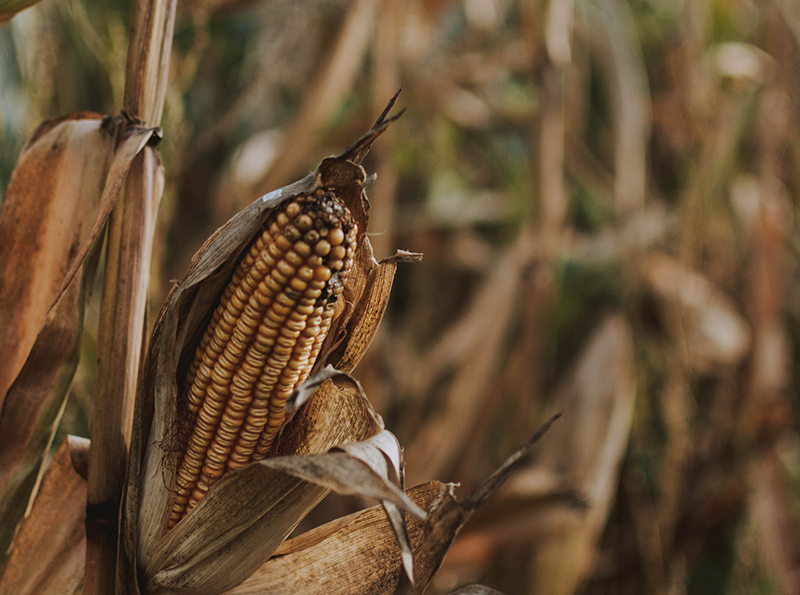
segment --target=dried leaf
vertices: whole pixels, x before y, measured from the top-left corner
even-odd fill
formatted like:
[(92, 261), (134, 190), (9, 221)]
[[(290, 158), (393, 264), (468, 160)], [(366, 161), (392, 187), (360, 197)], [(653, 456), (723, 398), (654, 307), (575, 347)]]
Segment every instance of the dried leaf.
[(653, 253), (643, 260), (642, 268), (646, 281), (664, 302), (676, 307), (687, 336), (684, 344), (689, 352), (688, 360), (696, 369), (703, 371), (717, 365), (734, 365), (741, 361), (751, 345), (751, 331), (731, 299), (698, 272), (691, 270), (672, 258), (663, 254)]
[(591, 569), (597, 542), (605, 526), (618, 489), (619, 470), (626, 452), (636, 394), (633, 372), (633, 348), (630, 330), (622, 318), (611, 316), (596, 332), (580, 359), (574, 374), (560, 392), (556, 404), (564, 413), (543, 447), (536, 465), (519, 471), (508, 482), (493, 501), (478, 513), (471, 528), (455, 544), (448, 561), (454, 571), (467, 567), (471, 572), (489, 561), (498, 549), (530, 544), (535, 547), (532, 563), (534, 581), (531, 593), (571, 594)]
[[(619, 473), (627, 449), (636, 395), (633, 364), (633, 347), (631, 331), (622, 318), (612, 316), (596, 331), (580, 360), (572, 381), (559, 398), (558, 405), (564, 412), (564, 419), (544, 446), (540, 464), (556, 473), (566, 469), (566, 482), (586, 504), (581, 507), (569, 502), (557, 502), (541, 511), (541, 517), (557, 514), (558, 509), (567, 510), (575, 520), (536, 548), (532, 566), (537, 569), (531, 591), (554, 594), (571, 594), (591, 569), (596, 553), (595, 549), (606, 523), (617, 493)], [(518, 497), (524, 497), (524, 475), (517, 475), (506, 487)]]
[[(321, 526), (284, 543), (266, 563), (241, 585), (229, 591), (226, 595), (394, 595), (404, 583), (403, 560), (392, 525), (383, 508), (373, 507)], [(456, 500), (452, 484), (432, 482), (410, 489), (407, 493), (411, 500), (428, 513), (426, 521), (408, 518), (408, 534), (414, 560), (414, 583), (418, 593), (424, 592), (459, 530), (475, 509), (486, 501), (518, 465), (556, 418), (550, 420), (526, 445), (511, 456), (504, 465), (463, 501)]]
[(81, 283), (73, 282), (49, 315), (45, 325), (25, 365), (9, 391), (5, 409), (0, 418), (0, 525), (0, 567), (14, 538), (16, 529), (35, 494), (42, 467), (61, 416), (68, 392), (78, 363), (83, 319), (84, 289)]
[(0, 214), (0, 236), (4, 240), (0, 246), (0, 326), (6, 330), (0, 337), (0, 355), (4, 362), (0, 375), (0, 406), (13, 381), (23, 366), (45, 321), (48, 312), (55, 302), (71, 264), (96, 219), (104, 184), (114, 153), (114, 126), (112, 120), (104, 120), (101, 114), (81, 112), (48, 121), (40, 126), (23, 149), (8, 185)]
[(596, 56), (600, 67), (606, 71), (608, 80), (614, 84), (613, 103), (615, 134), (615, 162), (614, 193), (618, 211), (627, 214), (642, 209), (645, 197), (646, 161), (646, 148), (650, 134), (650, 100), (645, 62), (638, 42), (633, 34), (635, 30), (633, 15), (626, 3), (617, 1), (586, 5), (586, 19), (591, 25), (587, 27), (592, 45), (592, 53)]
[(800, 588), (800, 576), (797, 571), (797, 561), (800, 554), (800, 542), (798, 538), (796, 514), (793, 510), (795, 492), (775, 448), (760, 454), (750, 467), (751, 484), (750, 505), (758, 527), (760, 553), (780, 589), (780, 593), (796, 593)]
[[(8, 330), (0, 336), (0, 354), (6, 363), (0, 371), (0, 551), (6, 551), (35, 486), (41, 465), (59, 420), (78, 360), (83, 321), (83, 308), (93, 284), (98, 256), (85, 260), (105, 223), (133, 158), (154, 132), (135, 129), (114, 150), (117, 120), (82, 111), (45, 122), (28, 141), (13, 173), (0, 214), (0, 279), (0, 326)], [(82, 266), (83, 276), (75, 276)]]
[[(357, 458), (344, 452), (331, 452), (326, 454), (270, 458), (228, 474), (215, 484), (193, 512), (168, 533), (163, 541), (156, 546), (159, 551), (144, 572), (150, 592), (160, 588), (177, 592), (204, 593), (219, 593), (238, 584), (255, 571), (289, 534), (308, 511), (330, 490), (347, 495), (357, 495), (389, 501), (421, 517), (423, 513), (381, 474), (377, 474), (363, 459), (374, 460), (374, 455), (381, 457), (381, 443), (389, 433), (385, 430), (368, 441), (357, 443), (363, 458)], [(365, 455), (366, 450), (376, 451)]]
[[(359, 284), (358, 291), (346, 288), (344, 297), (349, 308), (353, 309), (345, 326), (339, 332), (339, 343), (327, 358), (335, 368), (344, 372), (351, 372), (358, 365), (372, 340), (386, 309), (397, 265), (401, 262), (415, 262), (421, 260), (421, 254), (399, 251), (393, 256), (384, 259), (377, 263), (372, 256), (371, 245), (364, 241), (364, 248), (357, 256), (358, 260), (364, 259), (362, 268), (369, 273), (364, 276), (364, 282)], [(343, 337), (348, 337), (348, 341), (341, 341)]]
[(79, 438), (67, 436), (57, 451), (44, 476), (41, 487), (29, 515), (23, 523), (5, 571), (0, 580), (0, 593), (19, 595), (71, 595), (79, 592), (83, 582), (85, 547), (85, 517), (86, 481), (76, 470), (76, 460), (85, 459), (89, 441)]

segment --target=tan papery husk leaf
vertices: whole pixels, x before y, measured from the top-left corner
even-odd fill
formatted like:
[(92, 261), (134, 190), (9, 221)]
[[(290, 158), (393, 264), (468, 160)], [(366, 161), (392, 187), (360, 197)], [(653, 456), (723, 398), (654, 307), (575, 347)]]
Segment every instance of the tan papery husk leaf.
[[(261, 516), (283, 516), (273, 539), (262, 536), (263, 545), (256, 548), (246, 539), (229, 546), (242, 553), (239, 564), (214, 577), (204, 576), (202, 566), (184, 558), (191, 547), (175, 543), (175, 538), (165, 538), (167, 519), (171, 505), (176, 465), (175, 435), (179, 379), (184, 376), (195, 347), (238, 262), (268, 216), (284, 202), (322, 188), (331, 189), (344, 201), (359, 224), (357, 255), (343, 293), (345, 308), (336, 316), (314, 371), (330, 364), (350, 369), (359, 361), (374, 334), (385, 307), (397, 261), (418, 258), (404, 253), (377, 263), (366, 235), (369, 208), (363, 188), (370, 182), (359, 162), (374, 139), (396, 118), (385, 120), (385, 112), (371, 130), (340, 156), (325, 159), (316, 170), (298, 182), (262, 196), (217, 230), (197, 252), (184, 279), (174, 287), (157, 319), (136, 406), (122, 536), (124, 559), (120, 567), (120, 584), (126, 584), (130, 592), (139, 592), (139, 570), (148, 569), (151, 588), (189, 589), (197, 593), (218, 593), (244, 580), (263, 562), (313, 506), (327, 493), (327, 488), (283, 472), (271, 499), (260, 498), (246, 514), (227, 514), (230, 531), (246, 533), (249, 525), (257, 526)], [(280, 454), (323, 453), (340, 444), (368, 440), (383, 430), (383, 422), (372, 409), (359, 387), (353, 385), (342, 387), (328, 379), (284, 429), (278, 449)], [(251, 474), (265, 474), (249, 467), (269, 468), (272, 463), (254, 464), (229, 475), (208, 492), (224, 493), (228, 484), (246, 486)], [(237, 500), (218, 497), (194, 510), (218, 518), (212, 506), (227, 510), (240, 505)], [(225, 532), (215, 526), (191, 532), (194, 539), (204, 540), (204, 533)], [(215, 558), (214, 542), (208, 542), (200, 557)], [(172, 530), (188, 531), (180, 525), (195, 526), (189, 515)], [(170, 575), (167, 583), (158, 578)]]
[[(159, 556), (152, 559), (152, 568), (144, 568), (148, 590), (155, 592), (162, 590), (197, 594), (218, 593), (239, 583), (255, 571), (292, 531), (303, 516), (330, 490), (342, 494), (380, 499), (424, 517), (423, 513), (395, 486), (387, 480), (386, 457), (380, 443), (388, 439), (397, 442), (388, 431), (384, 430), (366, 441), (355, 443), (372, 451), (369, 456), (359, 456), (337, 449), (321, 454), (269, 458), (227, 474), (212, 487), (196, 509), (168, 533), (164, 542), (158, 549)], [(399, 447), (393, 450), (399, 456)]]
[(454, 485), (431, 482), (414, 487), (407, 492), (408, 497), (428, 514), (424, 520), (408, 517), (408, 534), (414, 561), (414, 582), (411, 586), (405, 579), (401, 552), (397, 545), (395, 533), (384, 508), (377, 506), (330, 522), (283, 543), (273, 556), (242, 584), (228, 591), (225, 595), (395, 595), (424, 592), (443, 560), (458, 532), (474, 511), (488, 499), (520, 464), (559, 415), (555, 415), (525, 445), (508, 458), (498, 470), (480, 484), (477, 489), (461, 501), (454, 494)]

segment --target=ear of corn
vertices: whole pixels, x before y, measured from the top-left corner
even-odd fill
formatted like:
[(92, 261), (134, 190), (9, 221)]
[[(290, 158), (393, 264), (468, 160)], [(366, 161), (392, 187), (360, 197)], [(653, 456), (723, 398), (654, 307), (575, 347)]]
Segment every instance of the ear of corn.
[(307, 378), (330, 326), (335, 306), (353, 262), (357, 227), (349, 211), (334, 193), (321, 189), (312, 194), (295, 198), (270, 215), (234, 273), (197, 348), (184, 384), (184, 392), (192, 427), (185, 451), (179, 460), (176, 493), (169, 521), (170, 528), (187, 515), (213, 484), (227, 472), (268, 456), (285, 417), (285, 402), (295, 388)]

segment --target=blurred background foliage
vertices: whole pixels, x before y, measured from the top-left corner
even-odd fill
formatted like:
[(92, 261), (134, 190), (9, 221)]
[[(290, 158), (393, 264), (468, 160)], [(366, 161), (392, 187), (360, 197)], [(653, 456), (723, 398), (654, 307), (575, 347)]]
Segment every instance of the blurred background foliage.
[[(474, 580), (511, 594), (800, 593), (800, 440), (798, 436), (798, 358), (800, 339), (798, 197), (800, 190), (800, 4), (792, 0), (193, 0), (180, 3), (161, 148), (168, 176), (151, 276), (151, 319), (205, 237), (258, 195), (297, 179), (366, 130), (398, 87), (406, 114), (374, 148), (365, 166), (379, 175), (371, 190), (371, 238), (379, 259), (399, 248), (425, 253), (424, 262), (400, 269), (384, 326), (356, 375), (406, 451), (408, 485), (436, 478), (472, 487), (556, 409), (566, 413), (542, 443), (541, 453), (476, 515), (460, 535), (431, 590), (440, 593)], [(0, 28), (0, 187), (4, 189), (25, 138), (47, 117), (80, 109), (114, 114), (121, 104), (129, 6), (118, 0), (45, 0)], [(84, 354), (60, 431), (88, 436), (97, 317), (96, 303), (87, 314)], [(330, 497), (308, 522), (320, 522), (364, 504)]]

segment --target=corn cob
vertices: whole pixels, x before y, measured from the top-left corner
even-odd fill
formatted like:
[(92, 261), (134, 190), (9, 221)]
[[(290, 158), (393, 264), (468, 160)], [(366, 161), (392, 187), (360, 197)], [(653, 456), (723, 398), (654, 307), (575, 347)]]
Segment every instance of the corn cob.
[(357, 226), (345, 205), (334, 194), (320, 189), (313, 194), (295, 198), (270, 216), (235, 271), (196, 350), (184, 384), (187, 406), (193, 423), (187, 449), (179, 459), (176, 494), (169, 521), (170, 528), (192, 510), (214, 482), (227, 472), (268, 456), (285, 417), (285, 402), (296, 387), (306, 379), (317, 357), (331, 323), (335, 306), (353, 262)]

